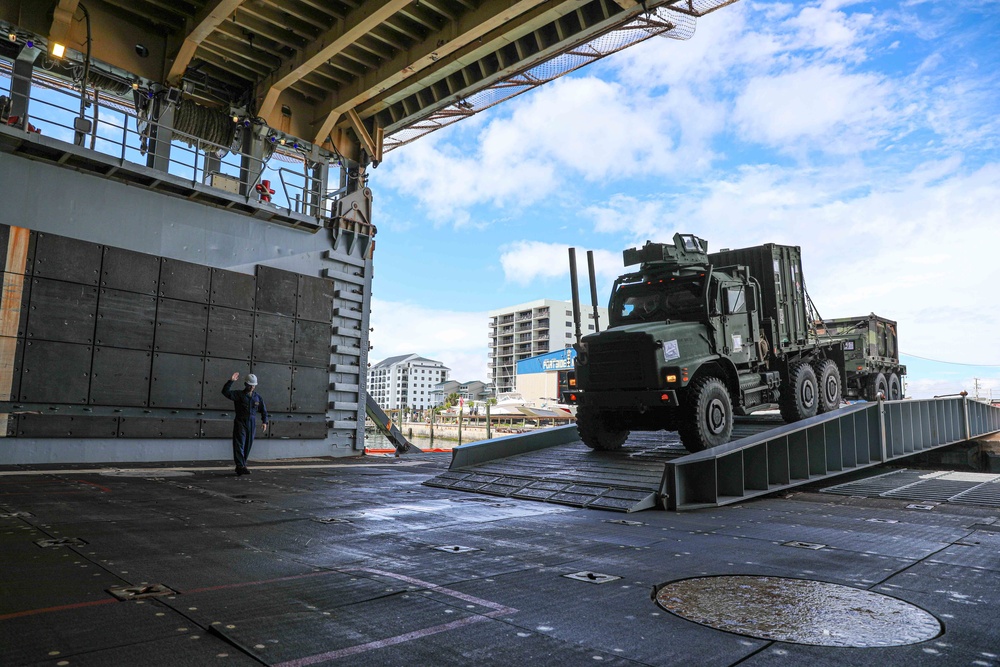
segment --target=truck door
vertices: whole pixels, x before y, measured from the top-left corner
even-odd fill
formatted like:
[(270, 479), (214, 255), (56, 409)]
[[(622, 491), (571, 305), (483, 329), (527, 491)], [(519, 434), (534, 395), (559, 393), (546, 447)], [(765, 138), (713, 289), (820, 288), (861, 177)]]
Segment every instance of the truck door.
[[(757, 333), (751, 323), (752, 315), (748, 306), (747, 290), (752, 289), (741, 283), (723, 283), (721, 287), (721, 297), (723, 332), (723, 337), (726, 349), (725, 354), (738, 366), (745, 364), (756, 358), (755, 350)], [(751, 294), (750, 303), (755, 301)]]

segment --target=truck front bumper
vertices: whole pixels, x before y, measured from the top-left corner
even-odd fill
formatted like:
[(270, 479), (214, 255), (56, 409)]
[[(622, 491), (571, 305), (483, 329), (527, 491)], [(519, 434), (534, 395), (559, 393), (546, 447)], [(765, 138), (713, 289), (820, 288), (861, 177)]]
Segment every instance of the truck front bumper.
[(658, 407), (675, 407), (679, 405), (676, 390), (628, 390), (596, 391), (590, 390), (564, 392), (563, 400), (566, 404), (591, 407), (642, 411), (649, 408)]

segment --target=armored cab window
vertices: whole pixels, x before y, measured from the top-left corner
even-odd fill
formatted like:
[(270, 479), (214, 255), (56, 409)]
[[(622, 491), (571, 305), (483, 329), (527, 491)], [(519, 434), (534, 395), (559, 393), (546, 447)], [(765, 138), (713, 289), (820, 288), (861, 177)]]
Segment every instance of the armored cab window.
[(744, 287), (741, 284), (736, 286), (730, 286), (725, 288), (727, 314), (732, 314), (741, 313), (746, 311), (746, 303)]

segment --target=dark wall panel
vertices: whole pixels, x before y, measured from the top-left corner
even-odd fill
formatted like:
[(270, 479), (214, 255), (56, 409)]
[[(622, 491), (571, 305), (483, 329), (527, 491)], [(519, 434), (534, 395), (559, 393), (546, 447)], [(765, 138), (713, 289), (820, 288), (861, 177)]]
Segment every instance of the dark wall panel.
[(123, 291), (115, 289), (101, 289), (99, 296), (98, 311), (95, 338), (96, 345), (144, 350), (151, 350), (153, 346), (155, 327), (157, 302), (154, 296)]
[(315, 421), (276, 421), (269, 428), (268, 436), (272, 438), (295, 438), (318, 439), (326, 438), (328, 431), (325, 420), (320, 419)]
[(203, 355), (205, 350), (208, 321), (208, 305), (168, 299), (159, 299), (154, 349), (160, 352), (172, 352), (196, 355)]
[(332, 315), (334, 292), (334, 284), (332, 280), (310, 276), (298, 275), (298, 284), (297, 318), (330, 324), (332, 320)]
[(189, 409), (201, 407), (204, 366), (204, 358), (177, 354), (155, 353), (153, 359), (153, 367), (150, 395), (150, 407)]
[(32, 281), (31, 291), (32, 297), (28, 315), (27, 337), (46, 340), (89, 344), (93, 342), (97, 309), (97, 288), (87, 285), (83, 285), (36, 277)]
[(149, 398), (150, 379), (152, 355), (150, 351), (95, 347), (94, 352), (90, 394), (90, 404), (117, 406), (146, 406)]
[(20, 400), (24, 402), (43, 403), (86, 404), (88, 396), (90, 377), (92, 350), (90, 346), (59, 342), (37, 341), (27, 341), (25, 347)]
[(294, 316), (297, 302), (298, 274), (263, 266), (257, 266), (257, 283), (256, 309), (261, 312), (290, 316)]
[(278, 364), (254, 363), (253, 372), (257, 375), (259, 383), (258, 391), (264, 399), (268, 410), (274, 412), (287, 412), (290, 408), (291, 387), (292, 367)]
[(250, 312), (218, 306), (211, 306), (209, 315), (207, 344), (206, 355), (211, 356), (222, 356), (228, 358), (250, 360), (253, 344), (254, 313)]
[(159, 294), (164, 297), (208, 304), (209, 299), (211, 270), (206, 266), (172, 259), (164, 258), (161, 265), (160, 273)]
[(297, 365), (301, 365), (328, 368), (330, 362), (331, 326), (329, 322), (313, 322), (302, 320), (297, 320), (295, 326), (295, 337), (293, 361)]
[(107, 288), (137, 292), (145, 294), (155, 295), (158, 290), (160, 269), (160, 257), (109, 246), (104, 248), (101, 281), (101, 286)]
[(233, 410), (235, 404), (220, 393), (222, 388), (234, 372), (240, 372), (240, 378), (233, 384), (238, 390), (243, 388), (242, 377), (250, 371), (248, 362), (241, 360), (236, 360), (214, 357), (206, 358), (204, 376), (203, 408), (207, 409), (224, 410)]
[(35, 234), (34, 261), (34, 275), (38, 277), (49, 278), (83, 284), (97, 286), (100, 278), (102, 255), (102, 246), (97, 244), (56, 235), (40, 232)]
[(119, 426), (119, 437), (132, 438), (198, 438), (200, 434), (200, 421), (196, 419), (133, 417), (123, 417)]
[(233, 419), (227, 420), (201, 420), (201, 436), (205, 438), (231, 438), (233, 434), (234, 424)]
[(255, 321), (253, 356), (254, 360), (272, 363), (291, 363), (293, 359), (293, 346), (295, 334), (295, 320), (285, 317), (258, 313)]
[(256, 287), (255, 276), (221, 269), (213, 269), (211, 279), (211, 304), (245, 310), (254, 310)]
[(84, 416), (52, 415), (19, 415), (17, 430), (18, 437), (41, 437), (110, 438), (116, 437), (118, 430), (118, 417)]
[(329, 373), (327, 369), (319, 368), (294, 367), (292, 378), (291, 410), (295, 412), (312, 413), (325, 413), (328, 405)]

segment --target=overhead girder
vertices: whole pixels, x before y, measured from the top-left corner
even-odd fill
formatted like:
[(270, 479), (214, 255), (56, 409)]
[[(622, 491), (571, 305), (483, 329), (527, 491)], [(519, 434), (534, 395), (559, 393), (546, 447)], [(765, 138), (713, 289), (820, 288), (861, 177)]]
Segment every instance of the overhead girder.
[(328, 102), (321, 105), (315, 117), (313, 142), (320, 144), (324, 142), (341, 116), (373, 98), (386, 89), (407, 79), (427, 68), (440, 59), (449, 57), (457, 51), (540, 4), (558, 5), (560, 0), (486, 0), (477, 9), (466, 13), (457, 21), (448, 24), (406, 52), (401, 52), (375, 70), (358, 77), (355, 81), (332, 94)]
[(342, 52), (350, 45), (404, 7), (411, 0), (374, 0), (353, 11), (343, 20), (336, 23), (333, 28), (322, 35), (299, 54), (295, 58), (269, 77), (257, 90), (264, 97), (259, 107), (261, 117), (268, 118), (272, 114), (282, 91), (294, 82), (328, 62), (332, 57)]
[(171, 67), (167, 77), (168, 82), (175, 84), (180, 80), (198, 48), (212, 33), (244, 0), (210, 0), (200, 11), (192, 23), (192, 27), (187, 32)]

